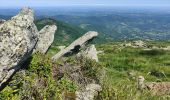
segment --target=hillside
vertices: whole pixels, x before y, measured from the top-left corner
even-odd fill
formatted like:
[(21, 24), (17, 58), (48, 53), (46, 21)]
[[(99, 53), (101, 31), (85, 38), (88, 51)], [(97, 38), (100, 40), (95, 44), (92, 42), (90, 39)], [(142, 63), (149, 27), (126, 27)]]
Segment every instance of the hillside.
[(53, 43), (53, 45), (67, 45), (72, 42), (86, 32), (88, 31), (86, 30), (81, 28), (73, 25), (67, 24), (61, 21), (53, 20), (55, 19), (49, 19), (48, 18), (44, 19), (36, 20), (35, 23), (36, 24), (38, 29), (40, 30), (42, 28), (46, 25), (55, 25), (57, 26), (57, 30), (55, 34), (55, 39)]
[[(102, 93), (100, 93), (101, 98), (99, 96), (98, 100), (133, 100), (133, 99), (138, 100), (168, 100), (169, 98), (169, 92), (165, 92), (168, 94), (165, 96), (153, 96), (152, 91), (148, 91), (147, 89), (141, 92), (137, 89), (137, 77), (141, 75), (145, 77), (145, 82), (169, 82), (170, 80), (170, 72), (169, 67), (170, 67), (169, 63), (170, 55), (169, 51), (158, 49), (152, 49), (148, 50), (142, 47), (138, 47), (124, 46), (122, 44), (132, 43), (130, 41), (126, 43), (120, 42), (116, 42), (99, 45), (97, 45), (97, 50), (102, 50), (104, 53), (97, 55), (99, 56), (100, 64), (106, 68), (106, 77), (104, 80), (104, 89)], [(165, 41), (163, 42), (145, 42), (147, 46), (165, 47), (169, 45), (170, 45), (170, 43)]]
[(140, 39), (149, 40), (168, 40), (170, 37), (170, 26), (168, 22), (170, 21), (169, 19), (170, 15), (169, 13), (163, 12), (156, 13), (145, 11), (135, 11), (131, 12), (127, 10), (128, 11), (118, 12), (120, 11), (112, 11), (102, 10), (106, 12), (98, 11), (84, 12), (87, 13), (83, 15), (83, 13), (76, 13), (75, 15), (67, 14), (52, 16), (52, 18), (57, 19), (79, 26), (84, 29), (90, 30), (94, 30), (99, 32), (99, 33), (103, 34), (112, 39), (117, 41), (122, 40)]
[[(163, 50), (159, 50), (155, 49), (147, 50), (141, 47), (137, 48), (123, 46), (124, 42), (111, 42), (113, 43), (108, 43), (96, 45), (98, 51), (102, 51), (104, 52), (99, 54), (99, 64), (89, 60), (82, 59), (76, 60), (75, 56), (70, 57), (66, 58), (63, 58), (56, 63), (55, 64), (50, 61), (49, 55), (45, 56), (37, 53), (33, 55), (32, 61), (30, 62), (29, 66), (20, 71), (15, 75), (10, 83), (0, 94), (0, 98), (3, 99), (7, 98), (9, 99), (13, 98), (15, 100), (18, 98), (28, 98), (32, 97), (38, 99), (46, 98), (51, 99), (55, 99), (62, 100), (60, 96), (62, 95), (61, 92), (63, 90), (67, 91), (65, 95), (66, 97), (73, 98), (71, 100), (76, 97), (75, 96), (74, 92), (78, 89), (78, 85), (74, 79), (70, 80), (70, 73), (76, 73), (73, 66), (80, 66), (84, 69), (80, 71), (87, 79), (95, 79), (97, 76), (97, 80), (102, 84), (102, 90), (99, 94), (94, 100), (125, 100), (129, 99), (142, 100), (165, 100), (169, 99), (168, 95), (154, 96), (151, 91), (145, 90), (141, 91), (137, 89), (137, 79), (140, 75), (144, 76), (147, 82), (163, 82), (170, 81), (169, 69), (170, 65), (169, 63), (170, 55), (169, 51)], [(169, 42), (146, 42), (148, 46), (167, 47), (170, 43)], [(66, 68), (65, 73), (64, 77), (62, 71)], [(39, 81), (35, 84), (37, 76)], [(81, 79), (82, 84), (86, 84)], [(130, 41), (126, 43), (130, 43), (134, 41)], [(44, 67), (40, 67), (41, 65), (45, 65)], [(98, 77), (103, 77), (102, 80)], [(78, 76), (81, 77), (83, 80), (83, 76)], [(55, 82), (59, 82), (56, 84)]]

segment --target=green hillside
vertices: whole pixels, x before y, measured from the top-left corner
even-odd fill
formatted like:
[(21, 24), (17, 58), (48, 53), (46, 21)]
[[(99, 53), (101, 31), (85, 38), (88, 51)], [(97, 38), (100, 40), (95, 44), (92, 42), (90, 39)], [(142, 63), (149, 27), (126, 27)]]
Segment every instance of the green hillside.
[(79, 26), (84, 29), (91, 30), (96, 30), (100, 33), (105, 35), (114, 40), (118, 40), (116, 41), (123, 40), (140, 39), (151, 40), (169, 40), (170, 36), (169, 34), (170, 32), (170, 26), (168, 22), (170, 22), (170, 18), (169, 20), (170, 14), (168, 13), (154, 13), (150, 12), (148, 13), (147, 11), (142, 13), (134, 12), (126, 12), (122, 13), (114, 11), (112, 12), (105, 10), (105, 12), (89, 12), (86, 14), (79, 15), (81, 14), (73, 15), (57, 15), (53, 18), (58, 19), (64, 21), (66, 21), (71, 24)]
[(45, 18), (47, 19), (42, 19), (35, 21), (36, 25), (39, 30), (41, 29), (46, 25), (57, 25), (57, 30), (55, 34), (55, 39), (53, 45), (67, 45), (72, 42), (86, 32), (88, 31), (86, 30), (85, 30), (79, 27), (67, 24), (61, 21), (59, 21), (51, 19)]

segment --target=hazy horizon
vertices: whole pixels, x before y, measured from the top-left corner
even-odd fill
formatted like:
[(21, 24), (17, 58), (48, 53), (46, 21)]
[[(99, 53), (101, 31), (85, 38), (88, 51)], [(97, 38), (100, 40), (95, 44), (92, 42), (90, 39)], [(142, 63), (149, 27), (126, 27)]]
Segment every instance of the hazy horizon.
[(57, 7), (64, 6), (68, 7), (73, 6), (88, 6), (107, 7), (137, 7), (146, 8), (144, 7), (151, 8), (170, 8), (170, 0), (139, 0), (141, 1), (133, 0), (102, 0), (68, 0), (50, 0), (19, 0), (3, 0), (3, 1), (1, 0), (0, 7), (1, 8), (18, 8), (26, 6), (33, 7)]

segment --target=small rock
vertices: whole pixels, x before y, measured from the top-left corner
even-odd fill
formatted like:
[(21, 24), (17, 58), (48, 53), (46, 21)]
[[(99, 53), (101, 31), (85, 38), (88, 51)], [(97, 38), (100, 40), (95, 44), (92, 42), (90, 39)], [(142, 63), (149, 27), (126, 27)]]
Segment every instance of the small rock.
[(87, 85), (85, 89), (82, 91), (76, 91), (76, 100), (94, 100), (94, 97), (98, 95), (98, 92), (102, 91), (102, 89), (100, 85), (96, 84), (91, 84)]
[(83, 55), (84, 56), (88, 58), (96, 61), (96, 62), (100, 61), (98, 59), (97, 53), (97, 49), (96, 51), (95, 45), (92, 45), (86, 49)]
[(138, 79), (138, 89), (147, 89), (151, 90), (151, 91), (153, 95), (166, 95), (170, 94), (170, 82), (144, 82), (144, 80), (145, 80), (143, 76), (139, 76)]
[(141, 48), (146, 47), (146, 43), (140, 40), (136, 41), (134, 41), (133, 44), (133, 46)]

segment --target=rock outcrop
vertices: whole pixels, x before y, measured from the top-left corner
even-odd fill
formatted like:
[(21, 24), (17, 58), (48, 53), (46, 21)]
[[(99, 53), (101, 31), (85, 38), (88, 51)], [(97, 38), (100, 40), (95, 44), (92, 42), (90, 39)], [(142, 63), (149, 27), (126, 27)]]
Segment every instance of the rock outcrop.
[(17, 15), (13, 17), (12, 18), (12, 19), (7, 21), (0, 25), (0, 85), (8, 79), (20, 66), (31, 54), (37, 42), (37, 34), (36, 34), (38, 31), (33, 22), (34, 21), (33, 12), (31, 9), (27, 8), (23, 8), (21, 12)]
[(94, 100), (94, 97), (98, 95), (98, 91), (99, 93), (102, 89), (100, 85), (96, 84), (91, 84), (87, 85), (85, 89), (81, 91), (76, 91), (76, 100)]
[(170, 82), (144, 82), (144, 80), (145, 80), (143, 76), (139, 76), (138, 79), (138, 89), (147, 89), (151, 90), (151, 91), (153, 95), (166, 95), (170, 94)]
[(81, 37), (76, 40), (67, 47), (59, 52), (54, 56), (51, 58), (54, 60), (56, 60), (65, 55), (70, 55), (75, 53), (79, 51), (81, 47), (91, 40), (95, 37), (98, 36), (98, 33), (93, 31), (89, 31), (91, 32), (88, 32)]
[(34, 17), (33, 10), (32, 10), (29, 8), (23, 8), (19, 14), (11, 18), (11, 20), (5, 21), (6, 20), (1, 20), (0, 23), (0, 88), (2, 84), (7, 81), (16, 70), (20, 69), (22, 64), (32, 55), (33, 50), (37, 47), (36, 50), (40, 50), (43, 54), (44, 53), (48, 50), (48, 48), (51, 44), (53, 42), (55, 30), (56, 30), (56, 26), (47, 26), (44, 28), (39, 32), (38, 31), (36, 26), (34, 23)]
[(46, 26), (38, 32), (38, 42), (36, 48), (35, 52), (36, 51), (38, 51), (44, 54), (46, 53), (48, 49), (51, 45), (53, 43), (54, 39), (55, 32), (57, 28), (55, 25), (50, 25), (52, 26), (48, 25)]

